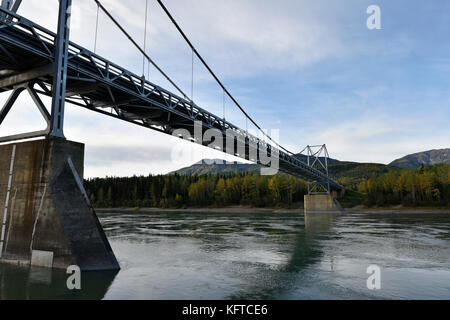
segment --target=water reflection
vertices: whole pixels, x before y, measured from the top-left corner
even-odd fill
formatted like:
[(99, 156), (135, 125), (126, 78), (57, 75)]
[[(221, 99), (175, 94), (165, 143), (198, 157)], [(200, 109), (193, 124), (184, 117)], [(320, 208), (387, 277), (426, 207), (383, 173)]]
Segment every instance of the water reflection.
[(12, 300), (35, 299), (45, 300), (48, 299), (72, 299), (95, 300), (103, 299), (117, 274), (117, 271), (97, 272), (82, 272), (81, 279), (81, 290), (69, 290), (66, 285), (68, 276), (64, 270), (54, 270), (46, 268), (20, 266), (2, 263), (0, 266), (0, 300)]
[[(334, 221), (341, 215), (336, 213), (304, 213), (304, 226), (300, 225), (294, 231), (294, 239), (292, 247), (288, 250), (287, 258), (285, 264), (280, 264), (277, 268), (263, 271), (259, 270), (254, 272), (261, 275), (249, 286), (245, 287), (237, 293), (232, 295), (230, 299), (278, 299), (279, 297), (288, 296), (297, 284), (305, 281), (304, 277), (307, 272), (308, 268), (320, 262), (324, 254), (320, 246), (317, 245), (318, 240), (333, 230)], [(296, 218), (301, 221), (301, 214)], [(289, 236), (286, 232), (283, 236)]]
[(305, 211), (304, 218), (305, 229), (304, 234), (300, 232), (296, 238), (295, 245), (292, 252), (292, 256), (287, 264), (284, 268), (287, 271), (298, 271), (307, 266), (320, 260), (323, 253), (320, 246), (317, 245), (317, 241), (332, 231), (334, 222), (339, 216), (339, 214), (333, 213), (306, 213)]
[(333, 226), (334, 221), (339, 218), (342, 214), (334, 213), (327, 213), (323, 212), (319, 213), (310, 213), (304, 212), (305, 229), (307, 237), (314, 237), (314, 235), (319, 235), (323, 233), (327, 233), (331, 231)]

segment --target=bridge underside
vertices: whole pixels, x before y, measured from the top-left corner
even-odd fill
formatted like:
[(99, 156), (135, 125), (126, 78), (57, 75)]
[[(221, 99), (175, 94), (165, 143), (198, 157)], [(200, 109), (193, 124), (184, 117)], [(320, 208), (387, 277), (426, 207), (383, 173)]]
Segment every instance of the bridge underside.
[[(223, 144), (213, 148), (264, 165), (268, 165), (259, 157), (263, 152), (273, 159), (277, 158), (280, 170), (287, 173), (307, 180), (316, 181), (325, 185), (329, 184), (331, 190), (343, 190), (342, 186), (328, 177), (324, 173), (309, 166), (298, 158), (283, 152), (221, 118), (210, 113), (191, 102), (172, 93), (152, 83), (74, 43), (69, 44), (69, 53), (66, 101), (81, 107), (168, 134), (173, 134), (175, 130), (183, 129), (194, 137), (196, 121), (202, 123), (202, 135), (209, 129), (214, 129), (221, 133)], [(14, 90), (24, 85), (40, 94), (51, 97), (52, 93), (55, 34), (44, 28), (11, 12), (0, 9), (11, 17), (10, 21), (0, 22), (0, 92)], [(0, 115), (0, 124), (11, 107), (14, 101), (5, 107)], [(190, 141), (211, 147), (211, 141), (193, 139)], [(235, 142), (232, 149), (224, 143), (230, 135)], [(246, 146), (242, 151), (236, 151), (237, 144)]]

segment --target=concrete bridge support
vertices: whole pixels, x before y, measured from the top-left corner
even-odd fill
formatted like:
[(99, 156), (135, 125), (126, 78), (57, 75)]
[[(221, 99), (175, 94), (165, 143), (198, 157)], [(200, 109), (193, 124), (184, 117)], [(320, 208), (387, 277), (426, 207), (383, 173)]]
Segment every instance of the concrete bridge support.
[(0, 145), (0, 261), (57, 268), (66, 268), (70, 265), (77, 265), (83, 270), (119, 270), (118, 263), (83, 187), (84, 145), (59, 138), (47, 138), (42, 140)]
[(304, 196), (304, 209), (305, 213), (343, 213), (344, 210), (337, 200), (337, 192), (333, 192), (330, 194), (312, 194)]

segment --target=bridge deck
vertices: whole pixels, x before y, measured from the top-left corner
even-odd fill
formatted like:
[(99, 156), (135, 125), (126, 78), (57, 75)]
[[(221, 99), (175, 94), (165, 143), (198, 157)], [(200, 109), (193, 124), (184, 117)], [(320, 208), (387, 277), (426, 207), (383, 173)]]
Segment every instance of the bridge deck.
[[(69, 50), (68, 75), (66, 101), (73, 104), (110, 116), (171, 135), (177, 129), (187, 129), (194, 137), (194, 121), (202, 121), (202, 130), (216, 129), (223, 133), (224, 142), (230, 132), (246, 146), (244, 154), (236, 154), (237, 151), (229, 152), (242, 158), (264, 165), (259, 157), (252, 159), (250, 149), (264, 150), (270, 155), (278, 157), (280, 170), (297, 177), (330, 185), (331, 190), (342, 190), (343, 186), (328, 177), (320, 171), (311, 167), (295, 156), (290, 155), (259, 139), (227, 121), (164, 89), (88, 50), (74, 43), (70, 43)], [(53, 76), (54, 45), (55, 34), (47, 29), (5, 9), (0, 9), (11, 17), (10, 21), (0, 22), (0, 92), (11, 90), (19, 83), (32, 81), (39, 93), (50, 96)], [(193, 141), (208, 146), (212, 141)], [(225, 145), (220, 151), (228, 152)]]

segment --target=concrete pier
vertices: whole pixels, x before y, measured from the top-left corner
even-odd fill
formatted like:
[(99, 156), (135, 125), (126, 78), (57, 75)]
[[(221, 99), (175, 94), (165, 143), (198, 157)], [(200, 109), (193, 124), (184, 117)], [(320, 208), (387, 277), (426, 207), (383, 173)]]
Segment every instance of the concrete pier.
[(0, 145), (0, 261), (54, 268), (66, 268), (70, 265), (77, 265), (83, 270), (119, 270), (119, 265), (83, 187), (84, 145), (57, 138), (48, 138), (41, 140)]
[(313, 194), (304, 196), (304, 209), (305, 213), (342, 213), (345, 211), (336, 199), (337, 194), (333, 193), (331, 194)]

